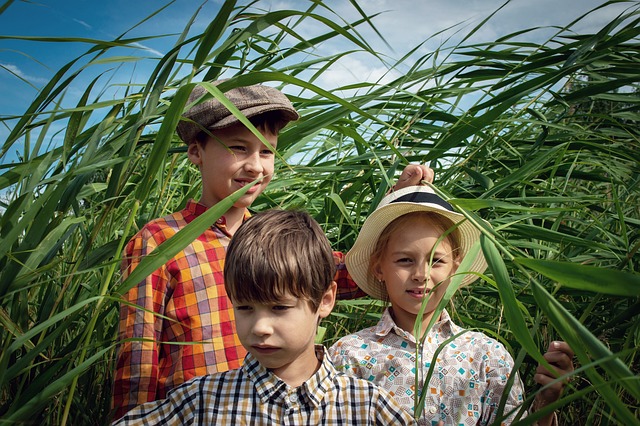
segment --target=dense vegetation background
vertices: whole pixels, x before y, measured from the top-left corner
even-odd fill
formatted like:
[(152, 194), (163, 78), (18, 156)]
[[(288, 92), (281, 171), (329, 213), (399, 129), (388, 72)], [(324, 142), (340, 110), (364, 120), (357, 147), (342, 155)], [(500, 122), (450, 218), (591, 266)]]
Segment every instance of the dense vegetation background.
[[(0, 159), (19, 148), (20, 161), (0, 164), (0, 190), (4, 192), (0, 221), (0, 410), (1, 423), (68, 424), (101, 424), (107, 422), (110, 384), (114, 361), (118, 298), (132, 283), (119, 281), (119, 256), (124, 243), (148, 220), (175, 210), (199, 195), (198, 172), (189, 164), (174, 130), (193, 82), (229, 76), (228, 87), (264, 82), (288, 92), (303, 118), (284, 131), (278, 145), (277, 177), (253, 207), (257, 211), (273, 207), (308, 209), (323, 225), (337, 250), (349, 249), (360, 225), (407, 162), (427, 163), (436, 170), (436, 185), (472, 218), (481, 217), (491, 222), (482, 247), (492, 266), (482, 282), (461, 290), (455, 299), (455, 321), (498, 337), (514, 353), (531, 400), (537, 390), (532, 381), (533, 369), (551, 339), (564, 339), (574, 346), (578, 368), (558, 406), (562, 424), (638, 424), (640, 392), (638, 349), (640, 345), (640, 234), (640, 97), (638, 91), (640, 80), (639, 2), (625, 0), (626, 12), (594, 34), (576, 34), (569, 23), (543, 44), (525, 43), (514, 34), (487, 44), (464, 42), (417, 58), (407, 56), (397, 62), (411, 65), (402, 77), (386, 82), (367, 81), (327, 92), (314, 83), (339, 57), (358, 52), (392, 69), (396, 65), (380, 57), (360, 35), (359, 28), (375, 26), (375, 16), (346, 23), (320, 3), (298, 2), (300, 10), (261, 11), (253, 5), (241, 7), (228, 0), (205, 32), (191, 37), (187, 27), (173, 50), (160, 59), (144, 86), (131, 84), (120, 98), (102, 97), (109, 80), (94, 78), (74, 108), (60, 106), (66, 90), (79, 76), (98, 65), (139, 59), (111, 55), (112, 50), (144, 40), (123, 35), (115, 40), (91, 42), (85, 54), (61, 68), (17, 121), (11, 121), (11, 133), (1, 144)], [(365, 299), (341, 303), (326, 323), (325, 343), (376, 320), (382, 307)], [(142, 277), (203, 230), (191, 226), (136, 270)], [(332, 56), (317, 56), (313, 48), (330, 39), (348, 40), (352, 49)], [(311, 23), (320, 35), (306, 41), (298, 29)], [(211, 222), (222, 212), (209, 210)]]

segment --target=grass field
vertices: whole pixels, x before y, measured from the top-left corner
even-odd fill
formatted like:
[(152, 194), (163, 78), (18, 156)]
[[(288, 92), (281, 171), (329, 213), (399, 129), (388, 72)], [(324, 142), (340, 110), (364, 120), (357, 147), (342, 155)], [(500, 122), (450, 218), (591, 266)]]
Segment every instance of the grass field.
[[(197, 170), (189, 164), (174, 130), (193, 82), (229, 76), (228, 87), (264, 82), (285, 90), (303, 117), (283, 132), (278, 142), (277, 177), (252, 207), (256, 212), (269, 208), (305, 208), (322, 224), (335, 249), (346, 251), (353, 243), (359, 227), (403, 167), (410, 162), (426, 163), (436, 170), (436, 186), (472, 219), (482, 217), (493, 225), (484, 231), (483, 249), (492, 266), (482, 281), (459, 291), (452, 310), (456, 322), (496, 337), (508, 347), (516, 360), (531, 400), (535, 394), (532, 374), (550, 339), (565, 339), (575, 349), (577, 370), (558, 406), (561, 424), (639, 425), (640, 268), (640, 93), (640, 3), (628, 0), (628, 11), (594, 34), (575, 34), (569, 25), (543, 44), (520, 43), (515, 34), (488, 44), (464, 43), (411, 59), (409, 73), (387, 82), (363, 81), (358, 86), (326, 91), (315, 83), (330, 64), (351, 51), (323, 57), (310, 55), (316, 45), (330, 39), (346, 39), (357, 52), (382, 65), (381, 57), (359, 35), (358, 28), (376, 23), (364, 17), (347, 25), (320, 15), (312, 2), (299, 2), (300, 10), (241, 10), (228, 0), (212, 25), (196, 37), (182, 36), (173, 50), (161, 59), (143, 87), (133, 84), (118, 98), (99, 96), (110, 83), (96, 77), (73, 108), (59, 106), (66, 89), (81, 75), (104, 61), (135, 61), (139, 58), (111, 57), (112, 49), (135, 42), (125, 37), (91, 45), (86, 54), (61, 68), (17, 120), (11, 121), (10, 135), (2, 142), (0, 159), (19, 148), (19, 161), (0, 165), (0, 190), (4, 192), (0, 229), (0, 424), (98, 425), (107, 422), (111, 376), (113, 370), (119, 296), (134, 282), (120, 282), (119, 265), (122, 246), (147, 220), (172, 212), (199, 195)], [(325, 343), (376, 321), (383, 307), (367, 299), (341, 302), (325, 325)], [(178, 234), (172, 247), (159, 247), (159, 256), (140, 265), (137, 271), (143, 277), (203, 230), (193, 229)], [(313, 24), (323, 35), (307, 41), (297, 31), (305, 24)]]

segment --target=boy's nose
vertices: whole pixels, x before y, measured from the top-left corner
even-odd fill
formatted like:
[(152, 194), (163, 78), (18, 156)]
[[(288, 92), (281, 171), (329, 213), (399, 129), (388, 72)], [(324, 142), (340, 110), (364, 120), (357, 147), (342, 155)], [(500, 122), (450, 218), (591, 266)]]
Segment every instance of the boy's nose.
[(257, 318), (252, 328), (252, 333), (257, 336), (263, 336), (272, 334), (273, 330), (270, 319), (264, 315), (263, 317)]
[(244, 166), (245, 170), (254, 173), (258, 174), (263, 172), (264, 168), (263, 168), (261, 160), (259, 150), (258, 152), (253, 153), (247, 157)]

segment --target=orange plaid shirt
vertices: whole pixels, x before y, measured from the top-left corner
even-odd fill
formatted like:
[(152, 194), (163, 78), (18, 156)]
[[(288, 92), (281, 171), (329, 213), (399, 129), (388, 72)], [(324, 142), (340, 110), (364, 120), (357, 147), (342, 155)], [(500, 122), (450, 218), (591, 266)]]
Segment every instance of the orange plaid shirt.
[[(218, 222), (165, 264), (127, 292), (120, 309), (118, 356), (113, 389), (112, 407), (115, 411), (115, 418), (119, 418), (132, 408), (146, 402), (165, 398), (168, 391), (194, 377), (240, 368), (246, 352), (235, 333), (233, 308), (224, 288), (223, 271), (226, 250), (231, 238), (222, 217)], [(124, 280), (139, 263), (141, 259), (205, 211), (207, 207), (190, 200), (184, 210), (149, 222), (128, 242), (123, 255), (122, 270)], [(364, 294), (347, 275), (342, 253), (334, 253), (338, 269), (336, 276), (340, 298), (355, 298)], [(245, 219), (251, 215), (246, 211)]]

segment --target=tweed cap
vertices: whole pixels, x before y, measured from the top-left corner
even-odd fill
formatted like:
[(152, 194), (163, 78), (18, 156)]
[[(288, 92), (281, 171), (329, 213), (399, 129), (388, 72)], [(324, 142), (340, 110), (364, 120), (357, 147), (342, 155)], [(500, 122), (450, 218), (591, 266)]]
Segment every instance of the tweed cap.
[[(270, 111), (281, 111), (284, 121), (294, 121), (298, 119), (299, 115), (287, 97), (277, 89), (263, 85), (253, 85), (249, 86), (233, 88), (223, 94), (248, 118)], [(187, 144), (191, 143), (199, 132), (203, 129), (214, 130), (229, 127), (239, 122), (238, 118), (231, 113), (220, 101), (213, 97), (197, 104), (183, 114), (183, 118), (177, 126), (177, 132), (180, 138)], [(192, 104), (207, 92), (203, 86), (195, 86), (186, 104)], [(220, 80), (212, 83), (216, 85), (225, 80)]]
[[(387, 300), (388, 296), (385, 286), (370, 273), (370, 260), (379, 238), (384, 229), (397, 218), (406, 214), (414, 212), (434, 212), (447, 218), (455, 224), (459, 224), (457, 228), (460, 238), (460, 255), (463, 259), (480, 236), (480, 231), (465, 219), (464, 215), (454, 211), (452, 206), (440, 197), (429, 186), (412, 186), (395, 191), (383, 198), (377, 208), (365, 221), (353, 247), (345, 256), (345, 263), (350, 275), (359, 287), (374, 299)], [(488, 267), (482, 251), (480, 251), (468, 270), (459, 272), (474, 272), (481, 273)], [(467, 285), (479, 277), (475, 274), (467, 273), (464, 277), (461, 285)]]

